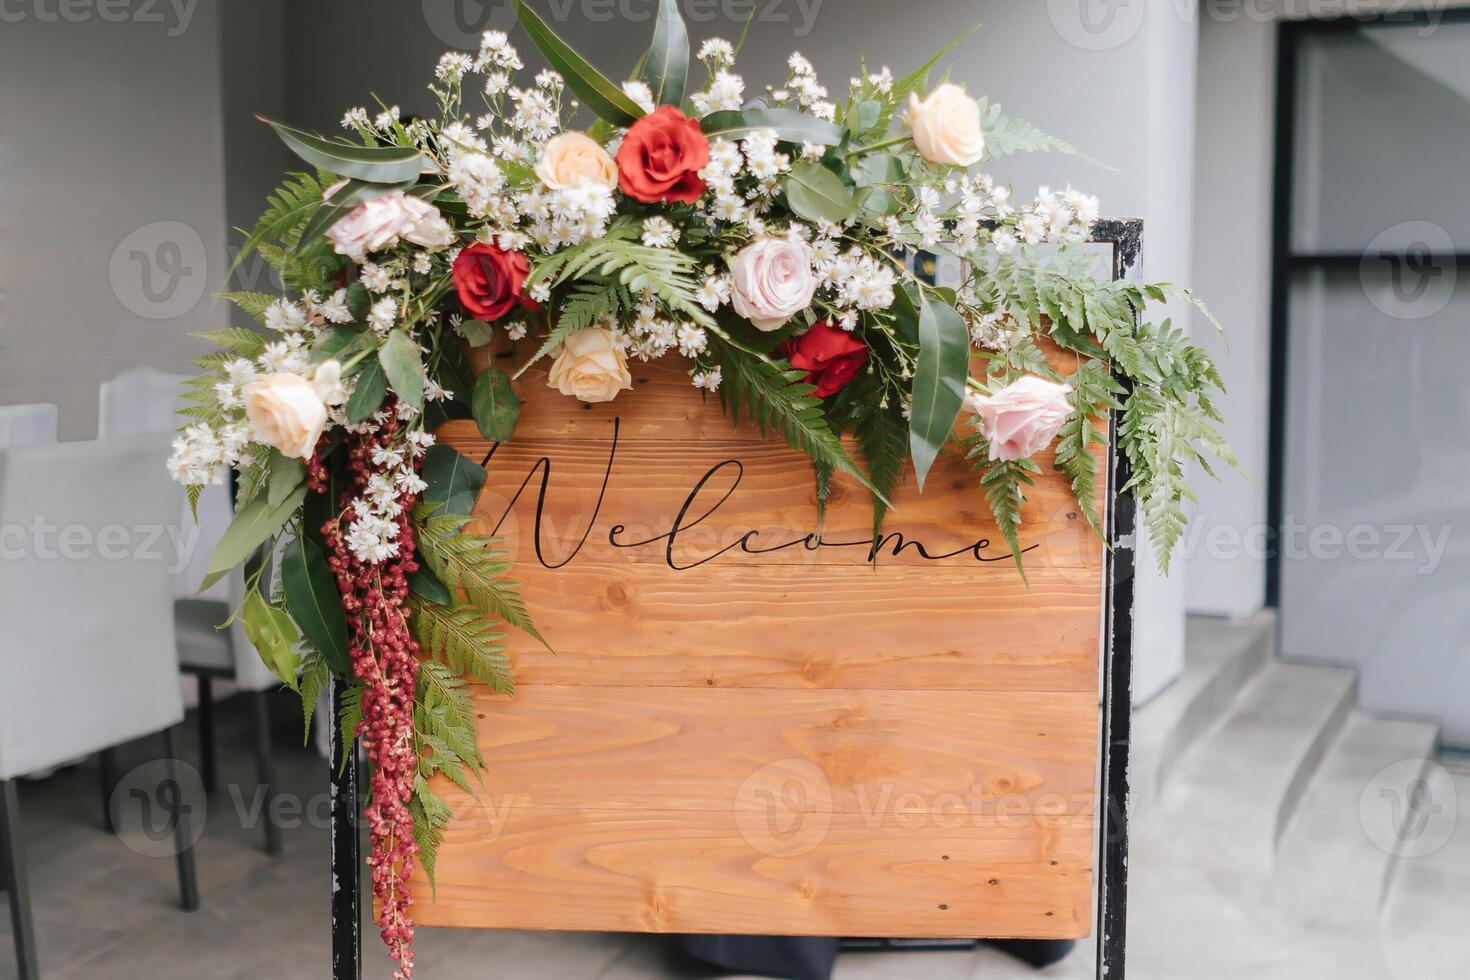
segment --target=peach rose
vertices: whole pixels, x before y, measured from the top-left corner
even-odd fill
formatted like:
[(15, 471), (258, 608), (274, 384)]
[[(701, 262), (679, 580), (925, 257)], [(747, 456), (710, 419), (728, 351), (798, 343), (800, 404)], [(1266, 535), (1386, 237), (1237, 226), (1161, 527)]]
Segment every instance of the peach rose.
[(299, 375), (276, 373), (263, 376), (244, 386), (242, 393), (248, 420), (255, 438), (272, 446), (285, 456), (305, 460), (313, 453), (328, 419), (327, 407), (313, 384)]
[(1027, 374), (991, 396), (969, 391), (965, 398), (965, 407), (977, 415), (980, 430), (989, 443), (989, 459), (1011, 461), (1031, 457), (1048, 446), (1071, 412), (1071, 406), (1067, 398), (1070, 387)]
[(536, 174), (547, 187), (559, 190), (571, 188), (583, 181), (609, 190), (617, 186), (618, 172), (614, 161), (597, 142), (580, 132), (565, 132), (547, 142), (535, 167)]
[(549, 372), (548, 384), (562, 393), (588, 403), (611, 402), (620, 391), (631, 389), (632, 381), (624, 353), (616, 345), (610, 331), (596, 327), (589, 327), (570, 334)]
[(985, 143), (979, 104), (957, 85), (947, 83), (938, 87), (924, 100), (912, 93), (907, 119), (915, 143), (921, 155), (932, 163), (968, 167), (980, 161), (984, 155)]
[(816, 280), (813, 270), (814, 253), (805, 242), (785, 239), (767, 238), (755, 242), (740, 251), (730, 264), (733, 288), (731, 302), (735, 312), (763, 331), (776, 330), (810, 304), (816, 288)]

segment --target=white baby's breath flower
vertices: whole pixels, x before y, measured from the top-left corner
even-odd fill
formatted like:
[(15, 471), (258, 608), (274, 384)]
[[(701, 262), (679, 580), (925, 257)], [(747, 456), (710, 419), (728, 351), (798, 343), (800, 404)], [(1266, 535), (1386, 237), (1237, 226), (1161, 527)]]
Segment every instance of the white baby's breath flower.
[(692, 377), (692, 382), (695, 388), (713, 392), (719, 389), (722, 379), (722, 369), (717, 366), (708, 371), (698, 371)]
[(368, 319), (369, 324), (378, 334), (386, 334), (394, 326), (397, 316), (398, 310), (396, 301), (391, 297), (385, 297), (372, 304)]
[(646, 112), (652, 112), (657, 105), (651, 89), (647, 83), (639, 80), (630, 80), (622, 83), (622, 91)]
[(422, 275), (430, 273), (432, 269), (432, 259), (430, 255), (423, 252), (418, 252), (414, 257), (412, 266), (415, 272)]
[(702, 61), (710, 61), (723, 65), (733, 62), (735, 56), (733, 46), (726, 40), (719, 38), (708, 38), (700, 47), (697, 54), (697, 58)]
[(363, 285), (371, 292), (380, 293), (389, 289), (393, 278), (379, 265), (369, 262), (362, 265), (360, 272), (360, 279)]
[(653, 248), (672, 248), (680, 238), (680, 230), (664, 217), (655, 215), (647, 218), (643, 221), (641, 240), (645, 246)]

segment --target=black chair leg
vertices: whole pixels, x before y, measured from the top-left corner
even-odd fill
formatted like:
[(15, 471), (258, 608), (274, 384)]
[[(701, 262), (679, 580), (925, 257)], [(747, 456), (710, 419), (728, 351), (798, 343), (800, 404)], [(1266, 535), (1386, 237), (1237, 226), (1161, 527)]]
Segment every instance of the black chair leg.
[(265, 826), (265, 847), (268, 854), (275, 855), (281, 853), (282, 845), (280, 829), (273, 817), (272, 799), (275, 781), (268, 695), (263, 690), (250, 693), (255, 721), (258, 776), (263, 788), (264, 798), (262, 810)]
[(212, 678), (206, 674), (199, 674), (197, 678), (199, 739), (200, 743), (200, 768), (201, 778), (207, 793), (213, 794), (217, 787), (217, 776), (214, 731), (214, 703), (212, 691)]
[(115, 828), (111, 812), (111, 797), (118, 784), (118, 763), (117, 750), (114, 748), (105, 749), (99, 754), (103, 825), (107, 833), (114, 834)]
[(39, 972), (35, 934), (31, 916), (30, 897), (22, 849), (19, 806), (15, 780), (0, 781), (0, 825), (0, 850), (3, 854), (6, 872), (5, 883), (9, 896), (14, 940), (20, 980), (38, 980)]
[[(174, 831), (176, 847), (176, 858), (181, 899), (181, 907), (186, 911), (196, 911), (200, 906), (200, 901), (193, 848), (192, 819), (193, 806), (180, 795)], [(176, 787), (182, 786), (177, 776), (177, 740), (171, 727), (163, 732), (167, 773), (166, 778), (173, 781)]]

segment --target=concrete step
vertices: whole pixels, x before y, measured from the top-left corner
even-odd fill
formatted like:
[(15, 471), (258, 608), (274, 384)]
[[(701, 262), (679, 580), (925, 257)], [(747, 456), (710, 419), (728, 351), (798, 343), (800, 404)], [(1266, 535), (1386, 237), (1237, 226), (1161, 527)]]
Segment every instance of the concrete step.
[(1306, 927), (1355, 933), (1375, 929), (1393, 866), (1418, 817), (1411, 801), (1433, 755), (1438, 733), (1436, 725), (1417, 721), (1384, 719), (1355, 711), (1347, 720), (1338, 738), (1329, 748), (1282, 837), (1277, 853), (1275, 879), (1279, 903)]
[(1384, 944), (1394, 965), (1394, 976), (1407, 980), (1470, 977), (1470, 837), (1470, 760), (1448, 758), (1426, 765), (1422, 785), (1415, 787), (1416, 817), (1402, 835), (1383, 913)]
[(1272, 656), (1276, 624), (1274, 612), (1267, 611), (1240, 621), (1191, 616), (1186, 627), (1185, 665), (1180, 677), (1150, 702), (1135, 711), (1132, 765), (1134, 807), (1146, 811), (1157, 798), (1179, 759), (1206, 733), (1213, 730), (1230, 709), (1240, 691)]
[(1277, 843), (1287, 822), (1295, 812), (1308, 782), (1351, 711), (1356, 673), (1352, 670), (1271, 662), (1263, 668), (1237, 698), (1223, 724), (1180, 757), (1160, 799), (1160, 809), (1177, 845), (1193, 851), (1202, 870), (1236, 884), (1244, 879), (1268, 886)]

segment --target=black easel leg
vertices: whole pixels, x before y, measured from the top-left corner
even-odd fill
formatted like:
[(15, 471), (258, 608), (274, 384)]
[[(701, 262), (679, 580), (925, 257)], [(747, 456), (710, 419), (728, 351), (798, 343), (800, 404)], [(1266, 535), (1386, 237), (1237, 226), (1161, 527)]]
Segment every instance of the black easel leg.
[(193, 804), (182, 796), (181, 784), (177, 777), (177, 741), (173, 728), (168, 728), (163, 733), (167, 771), (167, 779), (173, 781), (178, 798), (178, 810), (175, 823), (176, 858), (181, 899), (181, 907), (186, 911), (194, 911), (199, 908), (200, 902), (193, 849), (192, 822)]
[(265, 847), (268, 854), (275, 855), (280, 853), (282, 846), (280, 829), (273, 817), (272, 801), (275, 781), (268, 695), (261, 690), (248, 695), (252, 703), (255, 728), (258, 775), (264, 794), (263, 812), (265, 828)]
[(0, 781), (0, 825), (0, 850), (3, 854), (6, 871), (5, 885), (9, 895), (14, 940), (20, 980), (37, 980), (39, 976), (38, 959), (21, 838), (19, 806), (15, 780)]
[(118, 760), (116, 748), (108, 748), (99, 753), (103, 826), (107, 833), (114, 834), (115, 830), (111, 812), (111, 798), (118, 782)]
[(334, 680), (332, 686), (332, 746), (330, 762), (331, 792), (331, 905), (332, 927), (332, 980), (361, 980), (360, 883), (361, 861), (361, 844), (357, 817), (360, 768), (355, 740), (350, 742), (345, 753), (341, 735), (343, 722), (341, 699), (345, 690), (341, 682)]
[(199, 739), (200, 743), (200, 773), (206, 792), (212, 794), (216, 791), (217, 785), (215, 744), (214, 735), (214, 703), (212, 691), (212, 678), (206, 674), (199, 674), (197, 678)]

